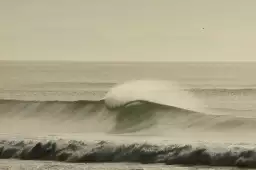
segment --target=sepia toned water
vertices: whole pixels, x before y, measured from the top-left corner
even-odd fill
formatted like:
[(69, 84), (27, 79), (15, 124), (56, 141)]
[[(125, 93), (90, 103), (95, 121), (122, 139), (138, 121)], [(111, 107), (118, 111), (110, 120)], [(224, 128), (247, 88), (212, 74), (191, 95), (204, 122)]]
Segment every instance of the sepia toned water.
[(173, 169), (228, 169), (232, 167), (243, 167), (256, 168), (255, 130), (256, 124), (256, 80), (253, 75), (256, 70), (256, 63), (103, 63), (47, 62), (13, 62), (1, 61), (0, 66), (0, 141), (1, 155), (0, 168), (10, 167), (14, 169), (30, 168), (35, 169)]

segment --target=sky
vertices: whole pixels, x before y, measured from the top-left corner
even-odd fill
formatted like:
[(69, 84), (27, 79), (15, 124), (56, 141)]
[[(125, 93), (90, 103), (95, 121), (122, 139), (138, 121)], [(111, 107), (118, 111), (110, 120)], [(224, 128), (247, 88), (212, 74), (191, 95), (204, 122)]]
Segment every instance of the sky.
[(256, 0), (0, 0), (0, 60), (63, 60), (86, 61), (256, 61)]

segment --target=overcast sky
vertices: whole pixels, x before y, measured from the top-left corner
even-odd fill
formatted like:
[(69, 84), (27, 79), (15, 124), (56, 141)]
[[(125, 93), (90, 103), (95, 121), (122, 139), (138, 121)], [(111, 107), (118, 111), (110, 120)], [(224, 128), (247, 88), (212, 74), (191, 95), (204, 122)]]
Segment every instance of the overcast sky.
[(184, 61), (238, 61), (245, 60), (249, 61), (256, 60), (256, 0), (0, 0), (0, 59), (9, 60), (67, 60), (112, 61)]

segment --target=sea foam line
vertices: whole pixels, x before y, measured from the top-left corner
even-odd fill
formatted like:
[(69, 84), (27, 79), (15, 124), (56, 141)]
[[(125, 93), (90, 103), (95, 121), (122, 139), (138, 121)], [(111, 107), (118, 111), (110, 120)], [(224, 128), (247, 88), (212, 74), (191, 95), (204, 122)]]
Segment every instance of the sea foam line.
[(11, 141), (7, 140), (2, 140), (0, 143), (0, 159), (7, 159), (36, 160), (46, 160), (68, 162), (75, 163), (116, 162), (133, 162), (147, 164), (161, 163), (169, 165), (197, 165), (220, 166), (230, 166), (243, 167), (256, 168), (256, 149), (254, 148), (234, 147), (214, 149), (210, 147), (204, 146), (182, 145), (175, 144), (169, 145), (156, 145), (144, 143), (121, 144), (117, 144), (105, 141), (94, 142), (72, 141), (57, 140), (55, 141), (36, 141), (14, 140)]

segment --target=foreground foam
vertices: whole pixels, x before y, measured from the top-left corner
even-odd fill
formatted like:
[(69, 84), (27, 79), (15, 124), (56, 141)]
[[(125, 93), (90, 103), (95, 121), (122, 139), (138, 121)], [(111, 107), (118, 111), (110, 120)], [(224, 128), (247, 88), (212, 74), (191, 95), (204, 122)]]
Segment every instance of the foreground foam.
[(79, 163), (106, 162), (132, 162), (148, 164), (161, 163), (169, 165), (173, 165), (177, 164), (184, 165), (198, 165), (221, 166), (232, 166), (256, 168), (256, 147), (248, 148), (241, 146), (233, 146), (218, 148), (212, 148), (205, 145), (200, 146), (186, 145), (155, 145), (144, 143), (122, 144), (117, 144), (105, 141), (94, 142), (74, 141), (57, 140), (55, 141), (29, 141), (21, 140), (19, 141), (15, 140), (11, 141), (7, 140), (2, 140), (0, 143), (0, 159), (7, 159), (36, 160), (46, 160), (68, 162)]

